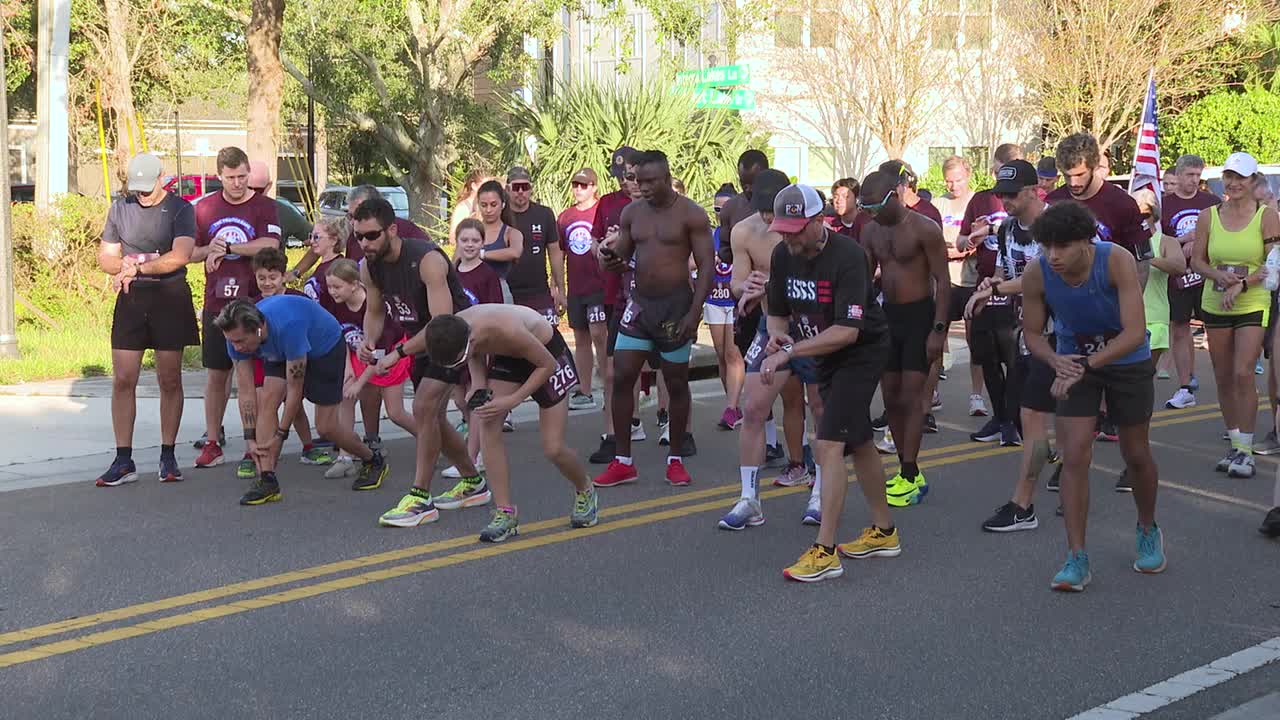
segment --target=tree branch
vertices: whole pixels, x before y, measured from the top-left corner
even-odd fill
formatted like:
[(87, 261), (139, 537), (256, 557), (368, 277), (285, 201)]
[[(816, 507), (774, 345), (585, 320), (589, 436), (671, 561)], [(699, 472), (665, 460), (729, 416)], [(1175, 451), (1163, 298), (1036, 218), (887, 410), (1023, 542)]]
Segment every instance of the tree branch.
[(229, 6), (209, 0), (197, 0), (199, 5), (206, 8), (222, 14), (233, 21), (243, 25), (248, 26), (251, 20), (249, 15)]

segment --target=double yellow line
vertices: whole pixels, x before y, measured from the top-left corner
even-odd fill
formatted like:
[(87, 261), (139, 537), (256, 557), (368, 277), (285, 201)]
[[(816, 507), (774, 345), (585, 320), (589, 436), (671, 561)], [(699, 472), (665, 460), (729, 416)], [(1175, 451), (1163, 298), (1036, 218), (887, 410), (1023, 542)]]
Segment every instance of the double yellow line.
[[(0, 654), (0, 669), (187, 625), (427, 571), (683, 517), (724, 508), (724, 498), (740, 491), (739, 484), (734, 483), (601, 509), (602, 518), (620, 518), (587, 529), (563, 529), (544, 535), (513, 540), (499, 545), (477, 546), (474, 532), (467, 535), (230, 584), (0, 634), (0, 647), (96, 627), (106, 624), (296, 583), (304, 583), (285, 590), (266, 593), (24, 649)], [(1019, 452), (1018, 448), (988, 447), (975, 451), (973, 443), (963, 443), (921, 451), (922, 468), (947, 466), (988, 457)], [(1193, 422), (1218, 416), (1216, 405), (1153, 422), (1153, 427)], [(524, 533), (564, 527), (563, 517), (522, 525)], [(809, 490), (804, 486), (769, 490), (762, 493), (761, 498), (781, 497)], [(471, 549), (378, 569), (370, 568), (463, 547)], [(309, 581), (354, 570), (364, 571), (314, 583)], [(1186, 411), (1160, 411), (1155, 416), (1160, 417)], [(889, 463), (885, 469), (892, 471), (898, 463)], [(631, 514), (663, 508), (667, 509), (635, 515)]]

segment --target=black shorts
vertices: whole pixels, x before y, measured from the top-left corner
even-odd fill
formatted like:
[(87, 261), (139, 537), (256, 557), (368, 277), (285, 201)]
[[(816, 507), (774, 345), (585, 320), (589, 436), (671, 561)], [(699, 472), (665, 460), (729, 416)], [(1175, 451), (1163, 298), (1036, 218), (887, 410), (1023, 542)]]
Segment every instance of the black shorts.
[(878, 339), (855, 347), (846, 360), (833, 370), (821, 367), (819, 390), (824, 409), (817, 432), (818, 439), (845, 443), (847, 453), (873, 439), (873, 431), (870, 416), (870, 407), (886, 363), (890, 342), (887, 334), (882, 334)]
[(1030, 355), (1019, 355), (1014, 362), (1013, 377), (1008, 387), (1019, 393), (1018, 403), (1020, 407), (1044, 413), (1054, 413), (1056, 409), (1056, 402), (1051, 393), (1051, 388), (1055, 378), (1055, 374), (1051, 367)]
[(663, 355), (679, 353), (690, 345), (692, 340), (681, 339), (681, 325), (693, 306), (693, 290), (687, 285), (682, 285), (667, 296), (649, 298), (634, 290), (622, 311), (618, 342), (624, 344), (624, 349), (635, 350), (643, 347), (648, 350), (655, 350)]
[(934, 322), (935, 304), (931, 297), (911, 303), (899, 304), (884, 303), (884, 308), (889, 327), (889, 358), (884, 372), (901, 372), (905, 371), (927, 373), (930, 367), (927, 351), (927, 343)]
[(1100, 411), (1102, 401), (1105, 395), (1108, 416), (1119, 428), (1138, 425), (1151, 420), (1154, 397), (1154, 364), (1150, 358), (1139, 362), (1120, 365), (1112, 365), (1089, 371), (1070, 390), (1067, 397), (1057, 400), (1055, 413), (1060, 417), (1096, 417)]
[[(189, 285), (183, 277), (164, 281), (134, 282), (127, 293), (118, 293), (113, 312), (111, 335), (111, 349), (138, 351), (149, 349), (164, 351), (182, 351), (184, 347), (201, 344)], [(214, 329), (218, 339), (222, 340), (222, 334)]]
[(233, 362), (227, 351), (226, 340), (223, 334), (213, 322), (217, 314), (206, 308), (201, 313), (202, 335), (202, 365), (205, 369), (228, 371), (232, 369)]
[(996, 362), (1011, 365), (1017, 352), (1017, 338), (1018, 328), (1014, 308), (1010, 306), (999, 306), (983, 310), (969, 326), (969, 345), (971, 362), (980, 366)]
[[(765, 349), (769, 341), (769, 335), (766, 318), (762, 317), (755, 337), (744, 356), (746, 373), (759, 373), (766, 357)], [(819, 384), (819, 377), (816, 358), (811, 357), (791, 358), (777, 370), (791, 372), (802, 384), (807, 385)], [(789, 327), (789, 335), (794, 338), (804, 336), (800, 333), (798, 324), (791, 323)]]
[[(329, 352), (317, 357), (308, 357), (303, 384), (303, 397), (317, 406), (336, 406), (342, 401), (347, 355), (347, 344), (340, 339)], [(274, 377), (284, 379), (286, 375), (286, 362), (263, 362), (264, 377)]]
[(734, 342), (740, 353), (745, 357), (755, 337), (763, 315), (762, 305), (757, 305), (753, 310), (744, 316), (735, 317)]
[[(533, 392), (531, 396), (541, 408), (551, 408), (561, 403), (579, 383), (579, 378), (574, 361), (573, 354), (558, 330), (553, 330), (553, 337), (545, 346), (557, 362), (557, 369), (543, 385)], [(527, 381), (537, 367), (525, 358), (496, 355), (491, 358), (488, 370), (489, 379), (513, 383), (519, 386)]]
[(976, 287), (971, 287), (952, 285), (950, 291), (949, 316), (949, 322), (958, 322), (964, 319), (964, 311), (967, 304), (976, 290)]
[(559, 319), (556, 310), (554, 300), (549, 291), (547, 293), (538, 295), (513, 297), (513, 304), (530, 308), (535, 310), (541, 314), (553, 326), (557, 324)]
[(463, 379), (466, 375), (466, 363), (456, 368), (446, 368), (433, 362), (425, 352), (414, 356), (410, 372), (410, 379), (415, 392), (424, 378), (435, 380), (448, 384), (462, 384)]
[(1264, 327), (1264, 317), (1268, 312), (1261, 310), (1239, 315), (1222, 315), (1210, 313), (1202, 310), (1201, 317), (1205, 327), (1209, 329), (1235, 329), (1247, 327)]
[(602, 291), (587, 295), (570, 295), (567, 300), (567, 315), (570, 328), (576, 330), (588, 330), (591, 324), (604, 323), (609, 322), (609, 316)]
[(1181, 289), (1171, 286), (1168, 290), (1168, 301), (1171, 324), (1184, 324), (1189, 322), (1194, 318), (1201, 318), (1201, 297), (1203, 289), (1202, 284), (1189, 288)]

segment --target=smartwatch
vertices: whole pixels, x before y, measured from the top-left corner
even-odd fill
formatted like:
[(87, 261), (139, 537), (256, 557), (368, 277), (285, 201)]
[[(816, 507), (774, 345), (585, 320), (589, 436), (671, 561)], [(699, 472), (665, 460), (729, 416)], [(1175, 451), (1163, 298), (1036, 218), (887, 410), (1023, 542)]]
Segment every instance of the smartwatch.
[(932, 328), (933, 332), (939, 332), (937, 333), (945, 332), (947, 328), (947, 324), (939, 321), (934, 323)]
[(284, 440), (288, 439), (289, 435), (289, 431), (287, 429), (277, 428), (274, 434)]
[(403, 349), (403, 343), (398, 343), (394, 348), (394, 352), (402, 359), (408, 356)]
[(793, 344), (788, 343), (781, 346), (781, 351), (785, 353), (790, 357), (792, 353), (793, 349)]

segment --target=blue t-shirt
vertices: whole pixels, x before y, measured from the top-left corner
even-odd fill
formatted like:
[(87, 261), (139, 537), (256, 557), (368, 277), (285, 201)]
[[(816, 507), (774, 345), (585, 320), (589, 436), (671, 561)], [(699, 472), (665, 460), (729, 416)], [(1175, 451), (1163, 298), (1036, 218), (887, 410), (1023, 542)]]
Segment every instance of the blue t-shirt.
[(267, 337), (252, 356), (238, 352), (227, 340), (228, 353), (232, 359), (241, 360), (257, 357), (268, 363), (281, 363), (306, 357), (310, 359), (326, 356), (342, 338), (341, 326), (333, 316), (316, 302), (305, 296), (280, 295), (264, 298), (258, 302), (257, 306), (266, 319)]

